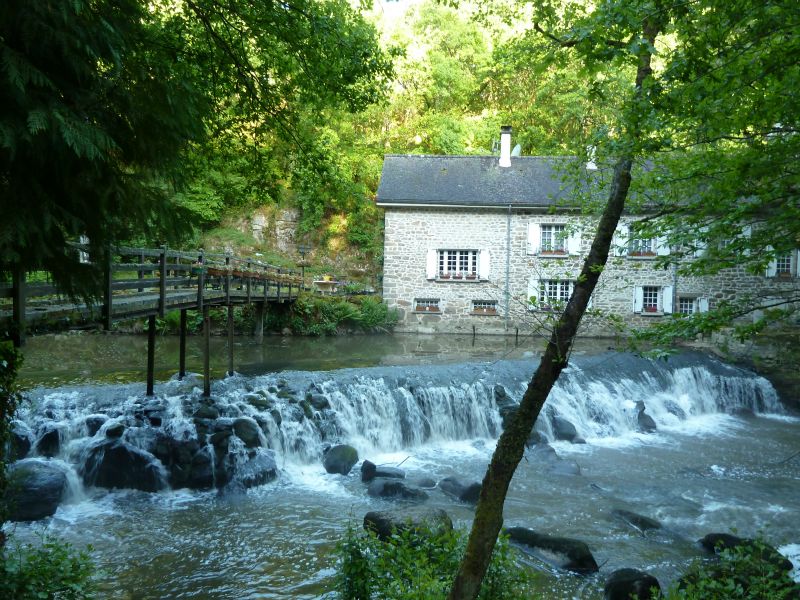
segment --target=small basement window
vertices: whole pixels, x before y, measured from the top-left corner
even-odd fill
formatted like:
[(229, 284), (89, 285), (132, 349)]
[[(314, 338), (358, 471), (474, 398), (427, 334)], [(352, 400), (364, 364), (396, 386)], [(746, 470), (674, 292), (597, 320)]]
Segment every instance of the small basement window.
[(414, 312), (420, 312), (437, 313), (441, 312), (440, 309), (440, 299), (426, 298), (415, 298), (414, 303)]
[(483, 315), (497, 315), (497, 300), (473, 300), (472, 305), (472, 314)]

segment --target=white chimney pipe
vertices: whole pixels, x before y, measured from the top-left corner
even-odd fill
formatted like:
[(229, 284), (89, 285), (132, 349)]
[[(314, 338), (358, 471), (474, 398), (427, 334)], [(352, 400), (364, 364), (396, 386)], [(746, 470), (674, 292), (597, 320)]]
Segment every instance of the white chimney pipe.
[(511, 167), (511, 138), (512, 126), (501, 126), (500, 147), (500, 154), (499, 167)]

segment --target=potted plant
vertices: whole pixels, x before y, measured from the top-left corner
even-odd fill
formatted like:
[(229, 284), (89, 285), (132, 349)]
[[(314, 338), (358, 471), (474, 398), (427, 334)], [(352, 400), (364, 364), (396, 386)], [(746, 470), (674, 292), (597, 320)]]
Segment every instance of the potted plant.
[(453, 274), (453, 279), (462, 279), (463, 276), (461, 272), (457, 272)]
[(658, 308), (655, 306), (646, 306), (643, 308), (644, 312), (653, 313), (658, 312)]
[(473, 280), (477, 279), (477, 273), (473, 271), (474, 272), (467, 273), (466, 278), (468, 280)]
[(439, 278), (442, 279), (450, 279), (451, 276), (449, 272), (440, 272), (439, 274)]

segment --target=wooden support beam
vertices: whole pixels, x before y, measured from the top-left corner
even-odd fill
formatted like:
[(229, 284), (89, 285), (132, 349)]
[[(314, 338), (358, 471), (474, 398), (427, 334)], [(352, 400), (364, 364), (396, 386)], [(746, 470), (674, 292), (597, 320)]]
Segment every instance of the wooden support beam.
[(266, 302), (255, 302), (255, 318), (254, 335), (256, 342), (260, 344), (263, 343), (264, 318)]
[(280, 300), (281, 294), (281, 282), (280, 280), (281, 270), (279, 267), (277, 270), (278, 279), (277, 277), (277, 286), (276, 297), (279, 301)]
[(154, 368), (155, 346), (156, 322), (156, 316), (151, 314), (148, 318), (148, 338), (147, 361), (147, 387), (146, 396), (154, 396)]
[(202, 311), (204, 307), (203, 304), (204, 298), (205, 276), (204, 254), (201, 250), (198, 260), (200, 267), (200, 271), (198, 275), (197, 305), (198, 310)]
[(23, 268), (16, 268), (13, 273), (12, 286), (13, 284), (12, 297), (13, 306), (12, 311), (12, 338), (13, 342), (16, 347), (21, 347), (25, 344), (26, 332), (26, 274)]
[(228, 303), (227, 322), (228, 354), (228, 376), (234, 376), (234, 358), (233, 354), (234, 346), (234, 329), (233, 306)]
[(209, 307), (207, 304), (203, 306), (203, 321), (204, 343), (204, 387), (203, 398), (211, 398), (210, 386), (211, 382), (210, 377), (210, 316)]
[(183, 379), (186, 374), (186, 346), (187, 324), (187, 310), (183, 308), (180, 312), (179, 353), (179, 379)]

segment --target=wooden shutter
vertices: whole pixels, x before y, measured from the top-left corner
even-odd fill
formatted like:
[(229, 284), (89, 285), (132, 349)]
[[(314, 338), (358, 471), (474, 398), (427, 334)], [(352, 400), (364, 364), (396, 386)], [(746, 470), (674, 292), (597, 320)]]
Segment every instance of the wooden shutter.
[(479, 251), (478, 262), (478, 275), (479, 279), (484, 280), (489, 279), (490, 271), (490, 251), (487, 249), (483, 249)]
[(581, 246), (581, 233), (579, 229), (575, 229), (577, 230), (572, 231), (566, 240), (567, 250), (570, 255), (575, 255), (580, 254)]
[(709, 299), (705, 297), (701, 297), (697, 299), (697, 304), (698, 312), (704, 313), (709, 311)]
[(656, 251), (657, 255), (661, 256), (665, 256), (670, 254), (670, 248), (667, 239), (664, 237), (658, 237), (656, 240)]
[(527, 253), (531, 255), (539, 253), (541, 244), (541, 231), (540, 224), (536, 223), (528, 223), (528, 234)]
[(630, 228), (629, 224), (619, 224), (615, 232), (612, 240), (613, 248), (613, 254), (616, 256), (626, 256), (628, 253), (628, 248)]
[(669, 314), (673, 313), (673, 304), (674, 286), (665, 286), (661, 288), (662, 296), (662, 312)]
[[(777, 258), (772, 258), (769, 262), (766, 268), (765, 276), (769, 277), (777, 277)], [(773, 246), (767, 246), (767, 250), (771, 252), (774, 251)]]
[(643, 309), (643, 286), (635, 286), (634, 290), (633, 305), (633, 313), (641, 313)]
[(431, 280), (436, 278), (437, 274), (438, 266), (438, 254), (436, 249), (428, 249), (427, 253), (426, 262), (426, 275), (427, 279)]

